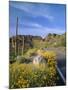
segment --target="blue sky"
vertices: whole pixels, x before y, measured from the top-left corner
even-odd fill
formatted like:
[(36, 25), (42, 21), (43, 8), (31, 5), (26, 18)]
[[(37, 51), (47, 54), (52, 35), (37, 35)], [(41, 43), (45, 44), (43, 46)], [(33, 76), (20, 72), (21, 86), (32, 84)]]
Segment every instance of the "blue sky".
[(66, 16), (65, 10), (66, 12), (66, 6), (63, 4), (50, 4), (36, 3), (20, 2), (10, 1), (9, 4), (9, 22), (10, 36), (14, 36), (15, 35), (16, 25), (16, 20), (17, 16), (19, 18), (18, 27), (18, 33), (22, 35), (36, 35), (44, 37), (49, 33), (53, 33), (62, 34), (66, 31), (65, 28), (66, 28), (65, 21), (66, 23), (65, 18), (66, 18), (65, 14)]

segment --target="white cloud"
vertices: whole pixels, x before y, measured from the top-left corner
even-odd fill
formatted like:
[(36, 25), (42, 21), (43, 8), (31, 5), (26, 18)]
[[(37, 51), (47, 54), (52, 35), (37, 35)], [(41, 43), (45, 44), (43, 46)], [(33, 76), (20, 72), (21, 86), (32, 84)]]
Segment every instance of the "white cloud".
[(40, 28), (44, 27), (42, 25), (36, 22), (32, 22), (24, 21), (22, 24), (21, 22), (19, 23), (23, 26), (25, 26), (28, 27), (26, 26), (31, 27)]
[(31, 15), (32, 15), (36, 17), (41, 16), (46, 18), (50, 20), (51, 21), (55, 20), (54, 19), (54, 17), (55, 16), (51, 15), (50, 11), (51, 13), (50, 9), (51, 10), (49, 6), (50, 5), (44, 4), (46, 5), (43, 4), (39, 5), (41, 4), (36, 4), (28, 3), (24, 3), (20, 2), (22, 3), (16, 3), (12, 2), (9, 4), (13, 7), (17, 8), (21, 10), (23, 10)]

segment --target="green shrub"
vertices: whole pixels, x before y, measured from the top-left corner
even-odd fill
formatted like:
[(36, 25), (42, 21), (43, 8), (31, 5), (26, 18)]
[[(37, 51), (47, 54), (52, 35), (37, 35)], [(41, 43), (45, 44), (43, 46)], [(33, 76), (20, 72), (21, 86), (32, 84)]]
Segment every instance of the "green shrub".
[(9, 59), (9, 63), (13, 63), (16, 62), (15, 57), (17, 57), (13, 54), (14, 55), (10, 55)]
[(26, 57), (29, 57), (35, 54), (36, 54), (37, 49), (35, 48), (31, 49), (29, 49), (25, 54)]
[(30, 58), (29, 58), (24, 55), (25, 56), (18, 56), (18, 58), (16, 60), (17, 63), (27, 63), (31, 62)]

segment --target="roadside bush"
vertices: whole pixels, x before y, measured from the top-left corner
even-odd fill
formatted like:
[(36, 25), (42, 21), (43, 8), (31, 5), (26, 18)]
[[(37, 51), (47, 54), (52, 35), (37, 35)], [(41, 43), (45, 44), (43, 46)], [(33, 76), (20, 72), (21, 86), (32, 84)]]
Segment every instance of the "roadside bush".
[[(15, 88), (23, 88), (38, 87), (53, 86), (57, 85), (56, 84), (57, 77), (56, 66), (55, 68), (56, 64), (56, 54), (52, 51), (37, 50), (36, 52), (36, 50), (32, 51), (32, 50), (33, 49), (29, 50), (27, 54), (21, 58), (23, 60), (20, 61), (19, 62), (19, 63), (15, 62), (17, 63), (10, 64), (9, 71), (10, 76), (9, 74), (10, 78), (9, 76), (9, 88), (12, 88), (10, 89)], [(29, 63), (30, 64), (22, 63), (21, 62), (23, 61), (24, 62), (28, 61), (25, 59), (33, 54), (34, 53), (39, 54), (44, 57), (45, 61), (46, 59), (47, 61), (46, 65), (45, 63), (38, 64), (40, 65), (31, 64)]]
[(18, 56), (16, 60), (17, 63), (27, 63), (31, 62), (30, 58), (29, 58), (24, 55), (25, 56)]
[(16, 61), (15, 58), (16, 57), (13, 53), (12, 55), (10, 55), (9, 59), (9, 63), (11, 63), (11, 64), (15, 62)]
[(11, 64), (9, 70), (10, 77), (9, 78), (9, 88), (21, 88), (36, 87), (48, 86), (52, 86), (56, 85), (56, 68), (52, 67), (49, 68), (45, 65), (46, 66), (40, 65), (37, 67), (33, 64), (23, 64), (13, 63), (15, 64)]
[(56, 56), (55, 52), (51, 51), (50, 51), (38, 50), (40, 51), (36, 52), (45, 58), (46, 61), (47, 59), (47, 64), (50, 66), (54, 66), (55, 68), (56, 64)]

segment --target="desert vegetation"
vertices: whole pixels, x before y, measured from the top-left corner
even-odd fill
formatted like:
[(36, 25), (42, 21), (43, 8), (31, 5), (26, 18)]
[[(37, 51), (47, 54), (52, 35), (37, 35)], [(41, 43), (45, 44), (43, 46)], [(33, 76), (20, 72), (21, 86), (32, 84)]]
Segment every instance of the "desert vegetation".
[(37, 50), (35, 49), (31, 51), (30, 49), (26, 55), (29, 55), (27, 57), (29, 57), (36, 53), (37, 54), (41, 55), (42, 56), (43, 56), (46, 61), (46, 63), (42, 63), (36, 64), (30, 63), (30, 60), (28, 64), (27, 65), (27, 60), (29, 59), (25, 59), (26, 57), (27, 56), (24, 56), (25, 58), (22, 57), (18, 63), (18, 61), (14, 62), (16, 63), (10, 64), (10, 71), (9, 69), (10, 75), (10, 79), (9, 77), (10, 81), (10, 88), (20, 88), (35, 87), (50, 86), (56, 85), (56, 81), (58, 77), (57, 78), (56, 65), (56, 54), (55, 56), (54, 52), (49, 51), (51, 52), (41, 50)]
[[(22, 42), (22, 40), (23, 36), (19, 35), (18, 38), (18, 55), (15, 55), (15, 37), (10, 38), (10, 56), (9, 60), (10, 58), (9, 64), (10, 62), (9, 69), (9, 75), (10, 73), (9, 81), (10, 85), (9, 83), (9, 88), (13, 89), (14, 88), (23, 88), (38, 87), (53, 86), (57, 85), (57, 80), (59, 80), (59, 76), (58, 76), (56, 68), (57, 62), (56, 57), (56, 48), (61, 48), (61, 49), (64, 53), (66, 45), (65, 38), (65, 34), (61, 35), (53, 34), (48, 34), (48, 37), (47, 35), (45, 39), (44, 37), (44, 41), (41, 37), (37, 36), (24, 36), (24, 48)], [(49, 49), (54, 48), (55, 50), (47, 50), (45, 49)], [(37, 59), (38, 63), (37, 64), (35, 59)], [(23, 53), (22, 52), (22, 46), (23, 48)], [(38, 56), (41, 58), (41, 62), (40, 59), (38, 57)], [(12, 45), (12, 41), (13, 39), (13, 43)]]

